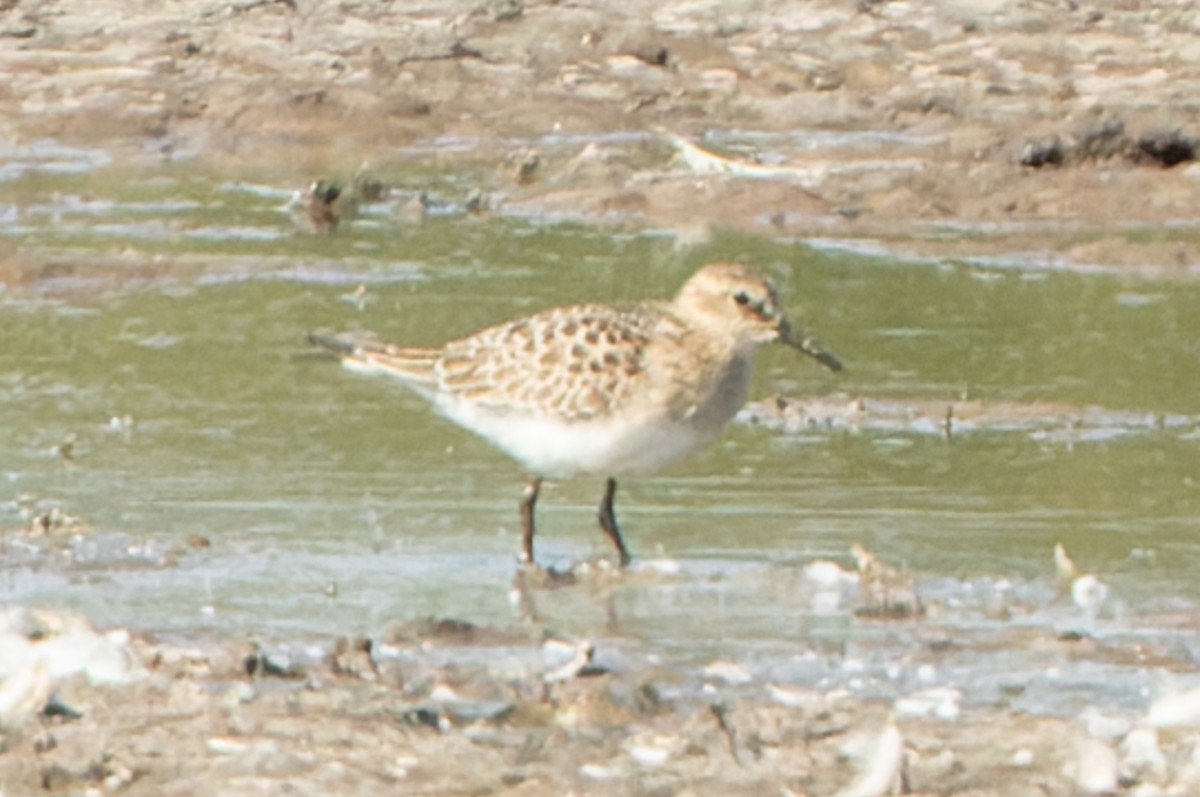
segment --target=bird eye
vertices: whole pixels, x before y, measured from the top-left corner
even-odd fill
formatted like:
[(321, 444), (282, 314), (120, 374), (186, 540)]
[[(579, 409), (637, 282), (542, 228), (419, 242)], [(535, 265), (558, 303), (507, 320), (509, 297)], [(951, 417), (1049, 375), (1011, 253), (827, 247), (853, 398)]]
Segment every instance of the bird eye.
[(740, 291), (733, 295), (733, 299), (739, 306), (745, 306), (749, 304), (751, 300), (749, 295), (743, 291)]

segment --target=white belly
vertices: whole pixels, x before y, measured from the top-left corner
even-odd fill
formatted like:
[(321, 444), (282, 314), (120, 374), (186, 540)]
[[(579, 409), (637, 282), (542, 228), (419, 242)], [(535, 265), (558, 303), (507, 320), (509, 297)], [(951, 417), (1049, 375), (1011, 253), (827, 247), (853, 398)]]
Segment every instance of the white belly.
[(623, 476), (653, 472), (681, 458), (696, 448), (712, 442), (720, 433), (722, 425), (699, 426), (690, 422), (672, 421), (661, 417), (619, 418), (569, 423), (555, 420), (493, 412), (473, 405), (438, 401), (438, 408), (451, 420), (485, 438), (518, 461), (533, 474), (553, 478), (566, 478), (578, 475)]

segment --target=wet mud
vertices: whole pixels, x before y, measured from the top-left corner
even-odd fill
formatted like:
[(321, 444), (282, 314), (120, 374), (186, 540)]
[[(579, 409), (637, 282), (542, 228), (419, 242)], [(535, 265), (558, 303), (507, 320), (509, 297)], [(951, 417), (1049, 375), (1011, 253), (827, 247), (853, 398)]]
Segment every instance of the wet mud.
[[(988, 633), (947, 634), (938, 617), (955, 609), (934, 600), (914, 611), (913, 580), (859, 549), (859, 574), (822, 562), (804, 568), (815, 594), (853, 588), (840, 611), (868, 635), (832, 645), (798, 641), (789, 655), (718, 658), (687, 665), (634, 638), (563, 638), (536, 622), (495, 629), (446, 618), (409, 622), (371, 637), (278, 641), (271, 643), (154, 640), (114, 629), (100, 634), (75, 615), (10, 609), (3, 617), (0, 781), (8, 793), (237, 794), (498, 793), (542, 794), (585, 793), (867, 795), (904, 794), (975, 795), (1186, 794), (1199, 788), (1200, 710), (1196, 691), (1161, 692), (1140, 706), (1086, 705), (1086, 693), (1071, 697), (1080, 712), (1073, 718), (1021, 710), (1026, 691), (1055, 688), (1055, 670), (1155, 668), (1183, 673), (1192, 666), (1178, 648), (1089, 629), (1087, 615), (1100, 609), (1068, 582), (1083, 579), (1063, 552), (1068, 626), (1045, 622), (996, 624)], [(955, 675), (967, 659), (1018, 647), (1042, 660), (1041, 672), (1012, 672), (998, 685), (984, 675), (976, 685)], [(880, 633), (909, 637), (903, 657), (883, 662), (868, 637)], [(993, 618), (1032, 615), (1046, 609), (999, 596), (986, 609)], [(1142, 620), (1194, 636), (1194, 619), (1161, 616)], [(896, 597), (907, 590), (908, 611), (879, 611), (899, 604)]]
[(1107, 268), (1170, 277), (1196, 274), (1196, 232), (1189, 224), (1197, 198), (1197, 17), (1179, 4), (810, 3), (784, 8), (765, 3), (634, 3), (621, 6), (496, 1), (423, 5), (251, 2), (93, 4), (63, 12), (53, 3), (22, 0), (0, 10), (7, 110), (2, 116), (9, 176), (70, 167), (55, 147), (90, 147), (95, 165), (193, 163), (246, 179), (290, 172), (295, 190), (320, 180), (348, 183), (364, 171), (409, 189), (428, 173), (456, 174), (474, 210), (654, 227), (692, 239), (718, 227), (760, 234), (874, 242), (901, 256), (971, 263), (990, 260), (1084, 269)]

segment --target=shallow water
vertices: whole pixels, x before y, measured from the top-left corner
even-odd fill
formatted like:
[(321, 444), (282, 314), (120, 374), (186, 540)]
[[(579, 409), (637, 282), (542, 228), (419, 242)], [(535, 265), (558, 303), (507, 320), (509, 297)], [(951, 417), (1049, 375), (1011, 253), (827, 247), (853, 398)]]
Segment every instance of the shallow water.
[[(1194, 575), (1200, 556), (1200, 345), (1200, 285), (955, 263), (914, 264), (806, 244), (727, 235), (683, 246), (672, 236), (507, 218), (475, 219), (460, 212), (467, 185), (451, 178), (409, 176), (410, 187), (431, 187), (442, 211), (421, 223), (401, 222), (387, 206), (326, 238), (297, 230), (284, 209), (286, 188), (168, 169), (152, 174), (32, 169), (0, 182), (0, 239), (64, 264), (23, 289), (0, 292), (0, 529), (6, 529), (0, 601), (77, 607), (98, 623), (172, 634), (290, 635), (374, 632), (390, 623), (431, 614), (506, 625), (517, 619), (508, 594), (515, 567), (520, 472), (502, 455), (434, 415), (398, 386), (348, 373), (306, 347), (308, 329), (364, 328), (413, 345), (429, 345), (550, 304), (668, 296), (698, 265), (720, 258), (745, 258), (776, 276), (792, 315), (846, 361), (847, 371), (833, 375), (783, 349), (761, 355), (750, 396), (862, 396), (908, 404), (969, 400), (1060, 408), (1033, 424), (1015, 416), (964, 427), (950, 439), (924, 414), (886, 425), (785, 430), (744, 422), (733, 425), (715, 447), (654, 478), (622, 483), (617, 510), (639, 565), (627, 583), (605, 590), (571, 589), (533, 596), (548, 621), (570, 633), (628, 638), (701, 662), (720, 656), (755, 661), (761, 672), (798, 682), (829, 677), (830, 663), (795, 657), (795, 648), (856, 650), (882, 673), (897, 650), (924, 649), (932, 636), (1018, 635), (1022, 622), (1067, 627), (1089, 622), (1054, 594), (1053, 545), (1061, 541), (1083, 568), (1100, 573), (1114, 595), (1090, 630), (1116, 640), (1130, 631), (1125, 617), (1193, 611), (1200, 598)], [(803, 565), (829, 557), (850, 568), (849, 546), (857, 542), (916, 575), (927, 600), (944, 608), (922, 626), (856, 623), (848, 611), (813, 614)], [(592, 519), (601, 484), (579, 481), (549, 486), (539, 507), (538, 559), (561, 565), (608, 550)], [(54, 506), (84, 521), (86, 532), (53, 540), (16, 534), (32, 515)], [(1074, 682), (1085, 693), (1095, 679), (1126, 703), (1144, 684), (1087, 670)], [(1031, 611), (1015, 624), (990, 621), (986, 607), (998, 590)], [(1198, 652), (1166, 622), (1144, 635), (1185, 661)], [(1015, 665), (1007, 658), (981, 682), (999, 691)], [(1016, 667), (1044, 667), (1036, 655)]]

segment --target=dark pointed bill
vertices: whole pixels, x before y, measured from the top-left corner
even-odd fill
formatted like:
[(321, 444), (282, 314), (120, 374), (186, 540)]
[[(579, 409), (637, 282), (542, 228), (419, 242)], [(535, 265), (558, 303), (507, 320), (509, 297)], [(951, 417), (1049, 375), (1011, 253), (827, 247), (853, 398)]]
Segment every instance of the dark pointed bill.
[(798, 338), (793, 335), (791, 329), (783, 328), (780, 337), (781, 342), (806, 354), (833, 371), (838, 372), (844, 369), (839, 357), (820, 347), (813, 337), (804, 335)]

